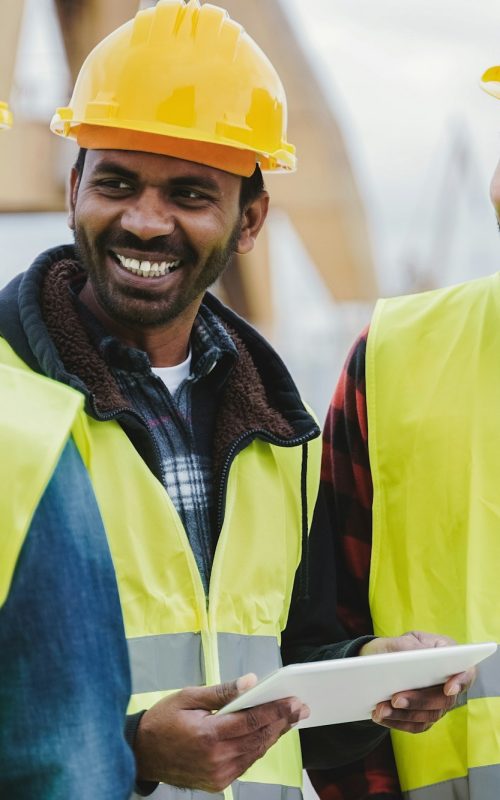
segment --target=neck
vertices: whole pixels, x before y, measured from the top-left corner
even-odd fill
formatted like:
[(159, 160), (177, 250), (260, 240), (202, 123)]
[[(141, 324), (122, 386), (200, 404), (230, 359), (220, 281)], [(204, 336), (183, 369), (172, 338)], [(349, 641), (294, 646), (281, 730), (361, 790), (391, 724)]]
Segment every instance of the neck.
[(194, 306), (192, 305), (173, 319), (162, 325), (151, 327), (141, 327), (123, 323), (110, 316), (99, 303), (88, 280), (80, 293), (79, 298), (103, 326), (106, 331), (121, 341), (124, 345), (142, 350), (147, 353), (152, 366), (157, 367), (165, 367), (174, 366), (183, 362), (187, 357), (189, 349), (189, 342), (194, 321), (201, 301)]

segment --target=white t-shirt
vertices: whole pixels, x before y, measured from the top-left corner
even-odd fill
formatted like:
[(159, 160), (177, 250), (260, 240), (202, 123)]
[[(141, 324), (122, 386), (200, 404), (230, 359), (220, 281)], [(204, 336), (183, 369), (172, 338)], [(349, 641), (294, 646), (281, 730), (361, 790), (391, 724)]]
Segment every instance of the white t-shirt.
[(161, 379), (169, 391), (172, 396), (182, 382), (189, 377), (191, 364), (191, 350), (190, 348), (187, 358), (181, 363), (177, 365), (169, 367), (152, 367), (153, 373)]

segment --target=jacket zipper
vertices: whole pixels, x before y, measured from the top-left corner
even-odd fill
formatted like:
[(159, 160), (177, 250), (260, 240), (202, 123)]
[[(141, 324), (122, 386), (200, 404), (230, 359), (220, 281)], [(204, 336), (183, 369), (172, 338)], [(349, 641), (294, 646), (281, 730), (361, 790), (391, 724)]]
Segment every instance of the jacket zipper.
[(260, 429), (252, 429), (242, 434), (234, 440), (226, 458), (222, 469), (217, 507), (217, 533), (220, 534), (224, 519), (224, 501), (228, 476), (231, 464), (236, 452), (242, 443), (246, 439), (259, 437), (265, 441), (279, 446), (290, 447), (303, 444), (311, 440), (320, 434), (320, 429), (315, 426), (309, 433), (293, 439), (284, 439), (274, 436), (267, 431)]

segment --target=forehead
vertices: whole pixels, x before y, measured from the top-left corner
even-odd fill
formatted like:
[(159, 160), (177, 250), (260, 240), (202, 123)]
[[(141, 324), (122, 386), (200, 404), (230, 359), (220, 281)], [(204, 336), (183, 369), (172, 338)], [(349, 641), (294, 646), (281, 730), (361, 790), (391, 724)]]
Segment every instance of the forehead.
[(226, 192), (239, 192), (241, 181), (240, 177), (206, 165), (169, 156), (153, 154), (139, 151), (107, 150), (88, 150), (85, 157), (84, 176), (100, 172), (109, 172), (113, 171), (132, 174), (140, 179), (157, 183), (165, 183), (171, 180), (198, 180)]

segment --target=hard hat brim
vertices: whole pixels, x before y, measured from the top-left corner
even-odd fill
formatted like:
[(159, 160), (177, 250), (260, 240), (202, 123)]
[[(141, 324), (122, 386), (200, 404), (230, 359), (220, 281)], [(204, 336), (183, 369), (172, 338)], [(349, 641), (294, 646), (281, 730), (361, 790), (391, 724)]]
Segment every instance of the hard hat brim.
[(481, 77), (480, 84), (481, 88), (487, 93), (499, 99), (500, 99), (500, 66), (494, 66), (486, 70)]

